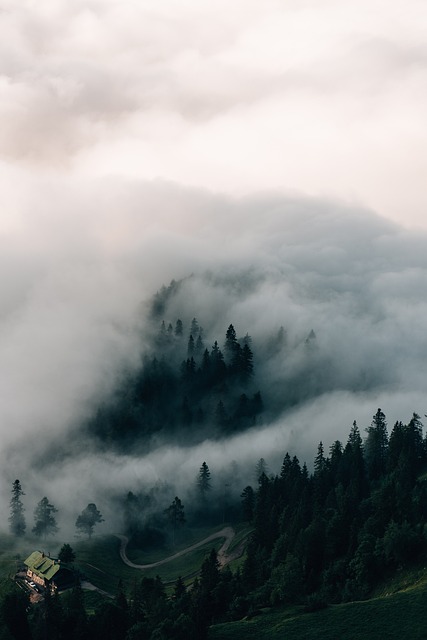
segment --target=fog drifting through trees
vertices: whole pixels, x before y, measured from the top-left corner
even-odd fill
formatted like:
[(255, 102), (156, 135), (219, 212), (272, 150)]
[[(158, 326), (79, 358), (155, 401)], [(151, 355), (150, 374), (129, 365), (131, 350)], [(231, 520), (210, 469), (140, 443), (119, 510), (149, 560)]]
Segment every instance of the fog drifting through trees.
[[(312, 461), (320, 432), (324, 440), (342, 439), (355, 418), (362, 429), (369, 425), (373, 407), (381, 406), (388, 415), (406, 422), (415, 410), (423, 416), (427, 342), (425, 331), (427, 251), (425, 235), (402, 230), (370, 212), (331, 201), (265, 196), (237, 200), (163, 184), (124, 184), (114, 181), (86, 188), (87, 202), (70, 187), (63, 193), (39, 193), (46, 203), (43, 229), (21, 237), (25, 263), (2, 246), (3, 273), (15, 272), (15, 287), (8, 286), (1, 305), (0, 366), (4, 387), (0, 405), (2, 436), (1, 466), (4, 480), (1, 490), (4, 509), (9, 504), (11, 483), (17, 475), (22, 482), (29, 506), (46, 494), (60, 509), (59, 526), (72, 522), (85, 503), (96, 502), (108, 523), (108, 497), (157, 482), (173, 482), (180, 497), (182, 488), (192, 483), (203, 459), (207, 461), (213, 477), (235, 459), (242, 475), (239, 490), (252, 480), (253, 466), (262, 455), (274, 473), (285, 450), (295, 451), (301, 460)], [(152, 349), (154, 330), (149, 314), (154, 294), (173, 279), (182, 282), (176, 294), (168, 299), (163, 315), (166, 322), (182, 318), (186, 331), (195, 316), (209, 338), (223, 340), (227, 327), (233, 322), (239, 336), (252, 336), (257, 378), (266, 406), (262, 424), (224, 440), (170, 445), (160, 438), (147, 454), (141, 449), (122, 454), (105, 451), (100, 456), (90, 438), (78, 431), (122, 379), (138, 367), (142, 356)], [(106, 237), (106, 227), (124, 230), (119, 240)], [(55, 220), (55, 210), (66, 200), (61, 226)], [(104, 203), (103, 216), (93, 213), (93, 200)], [(48, 250), (55, 232), (55, 252)], [(313, 329), (316, 337), (306, 341)]]

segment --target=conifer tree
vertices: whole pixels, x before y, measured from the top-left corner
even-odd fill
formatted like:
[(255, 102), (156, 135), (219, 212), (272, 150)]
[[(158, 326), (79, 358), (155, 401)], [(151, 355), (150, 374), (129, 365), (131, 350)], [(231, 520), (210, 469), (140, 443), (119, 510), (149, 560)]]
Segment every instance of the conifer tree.
[(173, 538), (173, 545), (175, 545), (175, 534), (176, 528), (180, 526), (185, 523), (184, 507), (181, 501), (177, 496), (172, 503), (164, 512), (172, 526)]
[(208, 492), (211, 490), (211, 483), (210, 478), (211, 476), (209, 468), (206, 462), (204, 461), (201, 466), (199, 470), (199, 474), (198, 476), (197, 483), (202, 499), (205, 500)]
[(199, 335), (200, 329), (199, 324), (196, 318), (193, 318), (191, 322), (190, 330), (190, 334), (194, 337), (196, 337)]
[(199, 334), (197, 337), (195, 344), (194, 351), (197, 356), (200, 356), (202, 353), (204, 349), (204, 345), (203, 340), (200, 333)]
[(267, 476), (268, 470), (268, 466), (264, 458), (262, 456), (258, 461), (256, 465), (255, 472), (255, 478), (258, 484), (259, 483), (260, 483), (263, 475)]
[(58, 532), (58, 528), (54, 514), (58, 511), (49, 501), (47, 497), (43, 497), (41, 501), (37, 505), (34, 512), (35, 525), (32, 530), (33, 533), (38, 536), (42, 536), (45, 538), (49, 535), (53, 535)]
[(408, 425), (407, 431), (408, 437), (408, 444), (410, 463), (414, 465), (414, 470), (418, 471), (424, 462), (423, 441), (422, 427), (423, 427), (420, 417), (417, 413), (414, 413)]
[(250, 379), (253, 375), (253, 369), (254, 371), (253, 362), (253, 354), (248, 344), (245, 343), (242, 350), (240, 360), (240, 372), (242, 380), (245, 382)]
[(25, 510), (21, 498), (24, 494), (19, 479), (16, 479), (13, 484), (12, 489), (12, 497), (10, 501), (10, 515), (9, 520), (10, 526), (10, 530), (13, 535), (21, 537), (25, 534), (26, 526), (24, 512)]
[(365, 448), (368, 472), (370, 477), (375, 480), (385, 473), (388, 443), (387, 424), (385, 415), (379, 408), (373, 418), (371, 425), (366, 430), (367, 436)]
[(233, 365), (233, 361), (235, 358), (236, 350), (240, 346), (237, 341), (236, 332), (233, 325), (231, 323), (227, 329), (224, 346), (224, 351), (229, 365)]
[(225, 376), (226, 372), (226, 366), (224, 362), (224, 357), (218, 345), (217, 341), (215, 341), (211, 351), (210, 358), (211, 369), (213, 382), (218, 382), (222, 381)]
[(187, 347), (187, 354), (188, 358), (192, 358), (194, 354), (195, 349), (195, 345), (193, 336), (194, 335), (190, 334)]
[(322, 441), (319, 442), (319, 443), (316, 457), (314, 461), (314, 476), (319, 475), (325, 470), (326, 466), (326, 460), (324, 454), (324, 449)]
[(64, 543), (64, 545), (62, 546), (58, 555), (58, 559), (62, 562), (66, 563), (70, 563), (74, 561), (76, 557), (75, 553), (69, 543)]
[(176, 322), (175, 329), (174, 334), (175, 332), (175, 336), (180, 337), (182, 337), (183, 333), (183, 324), (181, 320), (179, 318)]

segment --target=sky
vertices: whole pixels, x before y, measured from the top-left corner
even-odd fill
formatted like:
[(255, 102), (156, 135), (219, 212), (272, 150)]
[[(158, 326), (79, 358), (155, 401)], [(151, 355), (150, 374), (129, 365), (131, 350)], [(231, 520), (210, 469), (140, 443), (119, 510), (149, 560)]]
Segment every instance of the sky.
[(5, 0), (1, 3), (0, 166), (7, 205), (6, 224), (14, 226), (23, 205), (23, 194), (16, 194), (16, 185), (85, 180), (108, 176), (147, 180), (160, 179), (239, 196), (265, 190), (296, 191), (315, 196), (337, 197), (373, 208), (379, 214), (410, 227), (426, 226), (424, 177), (427, 171), (426, 116), (427, 111), (426, 50), (427, 7), (419, 0), (339, 0), (262, 0), (207, 1), (203, 0), (116, 1)]
[[(170, 310), (175, 313), (194, 304), (197, 317), (214, 332), (233, 322), (259, 339), (285, 324), (295, 345), (314, 327), (320, 346), (315, 372), (327, 371), (328, 389), (284, 419), (276, 416), (263, 435), (266, 456), (288, 445), (309, 459), (319, 435), (344, 438), (355, 418), (365, 427), (380, 403), (392, 419), (407, 420), (414, 409), (422, 414), (427, 350), (424, 325), (427, 302), (427, 230), (425, 177), (427, 173), (427, 5), (418, 0), (334, 0), (129, 1), (3, 0), (0, 4), (0, 347), (1, 503), (7, 504), (10, 484), (19, 472), (32, 499), (49, 490), (49, 470), (33, 469), (49, 441), (66, 438), (81, 456), (68, 466), (62, 462), (62, 475), (51, 500), (73, 491), (70, 511), (85, 500), (85, 487), (92, 482), (95, 498), (116, 485), (126, 490), (137, 477), (156, 479), (172, 454), (167, 448), (158, 451), (156, 465), (138, 460), (99, 459), (95, 471), (90, 450), (83, 456), (73, 431), (112, 390), (123, 367), (136, 367), (147, 340), (144, 323), (151, 296), (165, 283), (194, 274)], [(287, 365), (278, 360), (265, 374), (276, 394), (305, 368), (296, 345)], [(247, 462), (260, 448), (258, 433), (244, 447), (238, 438), (226, 450), (211, 442), (213, 465), (240, 453)], [(199, 467), (202, 449), (172, 453), (179, 466)]]

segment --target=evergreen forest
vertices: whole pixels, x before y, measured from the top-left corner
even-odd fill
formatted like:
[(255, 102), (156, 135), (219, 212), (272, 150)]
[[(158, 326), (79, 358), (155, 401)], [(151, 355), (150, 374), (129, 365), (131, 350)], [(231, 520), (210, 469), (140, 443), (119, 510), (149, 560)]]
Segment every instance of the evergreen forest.
[[(255, 484), (242, 487), (240, 502), (234, 513), (234, 521), (247, 521), (252, 528), (242, 560), (237, 567), (221, 567), (214, 547), (205, 558), (195, 579), (189, 583), (180, 578), (169, 589), (160, 578), (143, 577), (128, 584), (118, 583), (115, 598), (106, 601), (89, 614), (85, 608), (80, 581), (70, 591), (59, 597), (47, 595), (42, 605), (29, 608), (23, 593), (14, 591), (4, 596), (2, 607), (3, 620), (11, 635), (6, 637), (20, 638), (24, 628), (27, 638), (40, 639), (108, 638), (112, 640), (208, 638), (210, 625), (254, 616), (263, 607), (279, 608), (292, 604), (301, 605), (307, 611), (316, 611), (332, 604), (370, 598), (377, 586), (403, 569), (421, 565), (427, 558), (427, 485), (424, 473), (427, 466), (427, 442), (419, 415), (414, 413), (408, 423), (396, 422), (389, 431), (385, 414), (378, 408), (363, 437), (355, 421), (345, 442), (335, 441), (327, 449), (320, 441), (311, 474), (293, 453), (286, 452), (279, 474), (266, 474), (266, 462), (261, 459), (254, 467), (259, 474)], [(198, 487), (203, 507), (194, 518), (207, 518), (214, 509), (208, 499), (211, 479), (208, 464), (203, 462), (198, 477)], [(177, 496), (164, 514), (175, 529), (185, 524), (184, 506)], [(145, 506), (130, 492), (125, 502), (129, 517), (127, 534), (139, 535), (132, 516)]]
[(208, 437), (219, 438), (241, 431), (260, 422), (263, 410), (263, 401), (261, 392), (257, 385), (252, 339), (248, 334), (238, 338), (234, 325), (230, 324), (222, 337), (208, 342), (197, 319), (193, 318), (188, 330), (184, 330), (183, 322), (178, 318), (174, 323), (161, 321), (154, 332), (151, 349), (142, 357), (140, 368), (125, 375), (115, 394), (99, 408), (86, 428), (102, 443), (122, 449), (133, 449), (137, 443), (142, 441), (145, 447), (153, 436), (161, 435), (169, 440), (176, 438), (190, 443), (200, 441)]
[[(133, 487), (114, 499), (118, 522), (109, 522), (110, 531), (120, 526), (129, 540), (129, 550), (174, 548), (189, 528), (226, 526), (247, 528), (235, 562), (221, 562), (214, 544), (192, 576), (180, 576), (172, 583), (139, 573), (130, 581), (119, 581), (108, 596), (88, 609), (82, 587), (85, 575), (77, 570), (75, 586), (60, 596), (46, 591), (43, 602), (29, 607), (27, 594), (9, 586), (2, 598), (3, 639), (62, 640), (176, 640), (208, 638), (211, 625), (251, 618), (266, 608), (301, 607), (303, 611), (316, 612), (334, 604), (365, 600), (397, 573), (423, 564), (427, 559), (427, 442), (420, 416), (415, 412), (406, 424), (398, 420), (390, 427), (384, 412), (379, 407), (369, 426), (360, 430), (355, 420), (345, 438), (326, 444), (320, 440), (314, 461), (300, 463), (297, 451), (283, 452), (281, 468), (271, 473), (265, 460), (254, 453), (252, 483), (235, 486), (240, 475), (230, 468), (219, 484), (233, 489), (228, 496), (212, 489), (216, 479), (209, 469), (209, 460), (204, 460), (186, 497), (174, 495), (174, 486), (159, 485), (143, 489)], [(165, 290), (155, 301), (152, 314), (154, 327), (151, 344), (137, 369), (123, 376), (115, 394), (105, 402), (83, 428), (105, 449), (128, 451), (143, 444), (148, 451), (153, 437), (199, 443), (207, 439), (220, 439), (261, 425), (267, 411), (263, 390), (257, 375), (257, 346), (248, 333), (240, 337), (231, 323), (221, 337), (208, 338), (195, 316), (186, 328), (178, 317), (173, 323), (163, 320)], [(56, 508), (44, 497), (35, 508), (34, 536), (57, 536)], [(16, 479), (12, 489), (9, 524), (14, 538), (24, 538), (26, 527), (21, 483)], [(76, 531), (91, 540), (95, 525), (105, 520), (93, 502), (76, 518)], [(63, 561), (73, 564), (76, 555), (68, 542), (61, 549)], [(312, 330), (304, 342), (307, 349), (317, 338)], [(284, 338), (281, 329), (275, 343), (278, 349)]]

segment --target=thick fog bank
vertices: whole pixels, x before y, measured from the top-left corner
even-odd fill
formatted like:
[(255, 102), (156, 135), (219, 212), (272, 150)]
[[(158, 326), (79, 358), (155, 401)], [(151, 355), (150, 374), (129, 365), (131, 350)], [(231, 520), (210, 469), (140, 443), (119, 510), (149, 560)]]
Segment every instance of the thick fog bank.
[[(2, 503), (6, 512), (13, 480), (19, 476), (24, 486), (29, 518), (35, 501), (46, 495), (62, 510), (63, 529), (88, 502), (94, 502), (108, 514), (108, 497), (164, 480), (183, 493), (205, 459), (213, 472), (237, 460), (242, 483), (251, 481), (253, 465), (262, 455), (275, 473), (287, 448), (310, 465), (319, 441), (345, 440), (355, 418), (363, 431), (380, 405), (391, 422), (410, 419), (413, 410), (424, 416), (427, 344), (425, 321), (427, 306), (427, 236), (408, 232), (358, 207), (294, 196), (265, 195), (239, 200), (158, 182), (147, 184), (111, 180), (88, 184), (30, 187), (21, 200), (19, 222), (0, 236), (3, 292), (0, 309), (0, 399)], [(251, 334), (256, 376), (266, 404), (263, 424), (226, 442), (203, 442), (187, 448), (184, 441), (171, 447), (164, 441), (147, 456), (115, 456), (97, 452), (94, 443), (82, 437), (79, 427), (113, 391), (123, 372), (137, 368), (142, 354), (150, 350), (153, 325), (149, 318), (152, 295), (172, 279), (183, 280), (178, 292), (166, 301), (163, 320), (170, 323), (181, 317), (186, 328), (195, 315), (210, 338), (222, 340), (231, 322), (240, 336)], [(312, 329), (316, 335), (307, 342)]]

